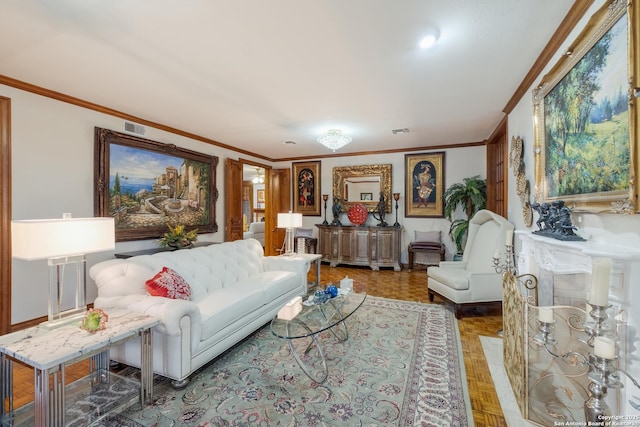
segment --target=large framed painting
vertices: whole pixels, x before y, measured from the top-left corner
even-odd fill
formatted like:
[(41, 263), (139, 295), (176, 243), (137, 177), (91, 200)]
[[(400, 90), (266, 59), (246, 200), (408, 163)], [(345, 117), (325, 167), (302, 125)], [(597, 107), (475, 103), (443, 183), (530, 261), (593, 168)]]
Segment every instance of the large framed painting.
[(308, 162), (293, 162), (292, 165), (294, 204), (293, 212), (302, 214), (308, 216), (321, 216), (320, 178), (321, 166), (321, 161), (310, 161)]
[(570, 49), (543, 79), (533, 92), (535, 128), (535, 179), (534, 198), (537, 203), (551, 203), (561, 200), (574, 211), (602, 213), (637, 213), (638, 146), (638, 109), (634, 95), (639, 85), (632, 80), (638, 79), (636, 62), (637, 26), (630, 16), (635, 16), (633, 1), (627, 9), (627, 2), (619, 1), (606, 3), (591, 19)]
[(95, 216), (115, 218), (116, 241), (122, 241), (158, 238), (167, 230), (167, 225), (184, 224), (187, 230), (197, 229), (198, 233), (210, 233), (218, 231), (215, 210), (218, 193), (216, 186), (216, 171), (219, 157), (204, 154), (132, 135), (95, 127), (94, 202)]
[(445, 152), (432, 152), (434, 153), (405, 154), (405, 217), (444, 217), (444, 204), (442, 199), (444, 188), (444, 164)]

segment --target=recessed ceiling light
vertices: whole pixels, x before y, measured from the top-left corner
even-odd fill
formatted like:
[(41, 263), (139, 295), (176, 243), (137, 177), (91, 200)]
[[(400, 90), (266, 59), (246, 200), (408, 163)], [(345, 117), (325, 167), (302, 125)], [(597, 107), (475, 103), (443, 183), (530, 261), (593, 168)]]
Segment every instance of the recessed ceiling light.
[(420, 40), (419, 44), (420, 48), (424, 49), (428, 49), (434, 46), (436, 43), (439, 37), (439, 32), (436, 30), (431, 30)]

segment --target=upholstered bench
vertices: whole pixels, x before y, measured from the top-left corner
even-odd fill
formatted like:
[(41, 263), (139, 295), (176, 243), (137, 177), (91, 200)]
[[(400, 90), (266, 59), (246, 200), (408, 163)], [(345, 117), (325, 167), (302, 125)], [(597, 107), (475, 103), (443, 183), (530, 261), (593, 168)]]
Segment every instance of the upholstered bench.
[[(410, 272), (414, 267), (414, 263), (415, 253), (435, 254), (439, 254), (439, 260), (444, 262), (445, 256), (445, 248), (442, 243), (430, 242), (414, 242), (409, 244), (408, 250), (408, 254), (409, 270)], [(428, 266), (434, 265), (438, 265), (439, 262), (425, 264)]]

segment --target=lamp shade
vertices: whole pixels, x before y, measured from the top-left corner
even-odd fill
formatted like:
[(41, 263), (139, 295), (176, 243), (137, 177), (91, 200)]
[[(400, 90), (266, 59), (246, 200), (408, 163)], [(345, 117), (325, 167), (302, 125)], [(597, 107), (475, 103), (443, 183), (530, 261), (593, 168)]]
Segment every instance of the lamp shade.
[(115, 248), (115, 227), (113, 218), (96, 217), (96, 218), (49, 219), (37, 220), (18, 220), (12, 221), (12, 256), (17, 259), (34, 260), (76, 255), (112, 250)]
[(277, 218), (277, 228), (298, 228), (302, 226), (302, 213), (295, 213), (289, 212), (287, 213), (278, 213)]

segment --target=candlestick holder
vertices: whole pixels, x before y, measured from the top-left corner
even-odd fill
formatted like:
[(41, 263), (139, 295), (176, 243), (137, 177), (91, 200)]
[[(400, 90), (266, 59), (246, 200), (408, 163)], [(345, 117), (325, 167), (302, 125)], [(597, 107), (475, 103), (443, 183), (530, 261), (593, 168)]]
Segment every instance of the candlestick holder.
[[(532, 339), (536, 344), (545, 346), (550, 345), (555, 345), (557, 342), (553, 336), (553, 332), (555, 321), (551, 322), (545, 322), (538, 320), (538, 331)], [(554, 354), (550, 352), (550, 354)]]
[(515, 265), (513, 259), (513, 245), (508, 244), (505, 245), (506, 253), (506, 259), (503, 263), (497, 253), (493, 256), (492, 260), (494, 268), (497, 273), (507, 273), (507, 272), (515, 274)]
[(612, 414), (610, 407), (606, 402), (607, 388), (622, 388), (623, 384), (621, 383), (620, 378), (616, 373), (618, 370), (614, 364), (614, 359), (608, 359), (589, 353), (589, 371), (587, 376), (590, 382), (587, 388), (589, 393), (589, 398), (584, 402), (585, 419), (589, 425), (597, 425), (597, 423), (602, 423), (603, 417), (611, 416)]
[(396, 217), (395, 224), (394, 222), (393, 226), (397, 227), (401, 226), (400, 225), (398, 221), (398, 210), (399, 206), (398, 202), (400, 197), (400, 193), (393, 193), (393, 197), (395, 201)]
[(330, 223), (328, 223), (326, 215), (327, 207), (328, 194), (324, 194), (323, 193), (322, 198), (324, 202), (324, 220), (322, 224), (324, 225), (328, 225)]
[(592, 304), (588, 302), (586, 303), (592, 308), (588, 311), (592, 321), (585, 322), (584, 331), (585, 329), (586, 338), (585, 343), (592, 347), (595, 337), (601, 336), (610, 337), (615, 337), (615, 330), (606, 322), (608, 318), (607, 310), (613, 306), (611, 305), (603, 306)]

